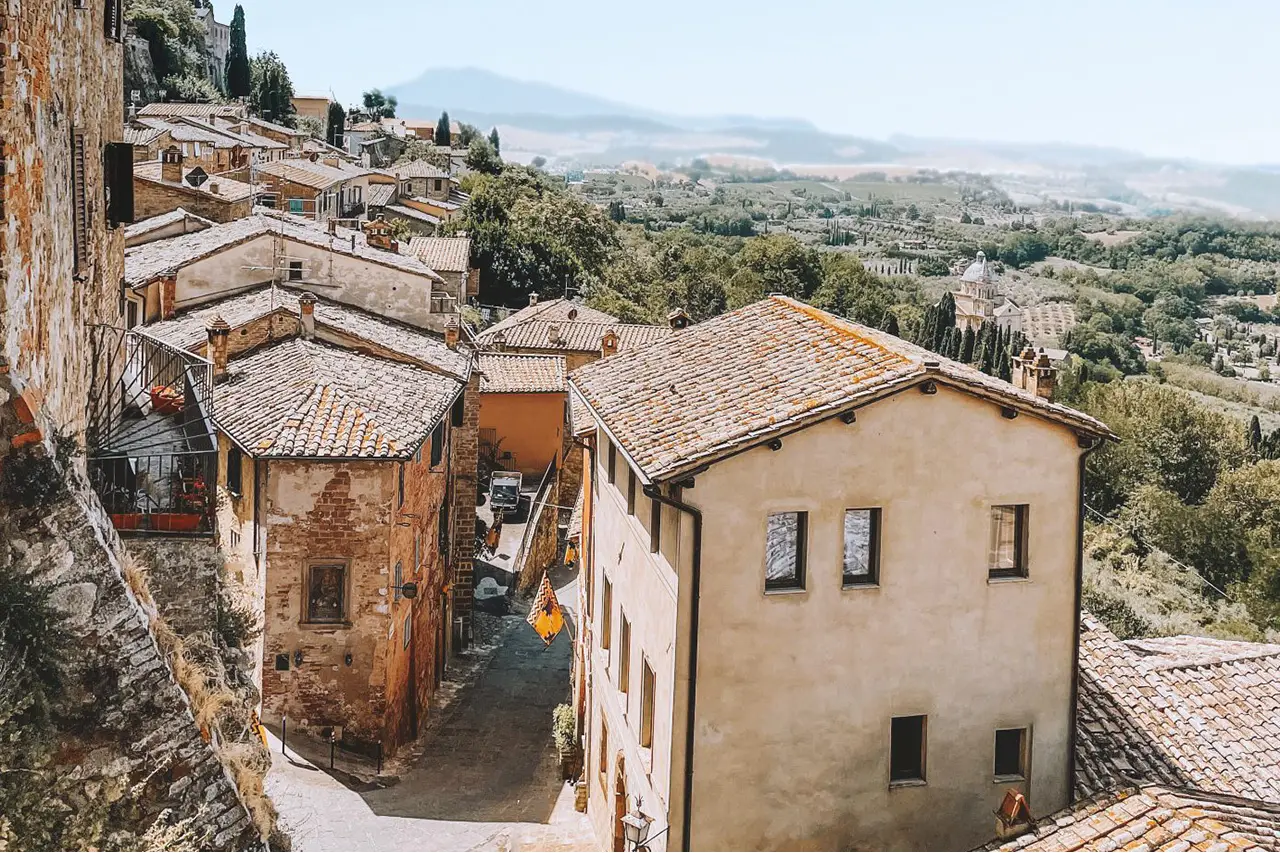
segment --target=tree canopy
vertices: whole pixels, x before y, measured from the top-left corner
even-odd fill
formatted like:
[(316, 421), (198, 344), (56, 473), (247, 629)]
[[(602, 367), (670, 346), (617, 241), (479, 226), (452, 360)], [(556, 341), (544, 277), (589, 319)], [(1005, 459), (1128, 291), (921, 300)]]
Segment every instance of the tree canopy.
[(397, 97), (384, 95), (379, 89), (375, 88), (362, 93), (362, 102), (365, 109), (373, 118), (391, 118), (395, 117), (398, 104)]
[(253, 58), (251, 65), (251, 80), (250, 109), (256, 114), (270, 121), (290, 127), (296, 126), (296, 111), (292, 102), (294, 91), (286, 66), (274, 52), (263, 51)]
[(448, 112), (443, 110), (434, 129), (434, 141), (437, 146), (446, 147), (451, 147), (451, 125)]
[(235, 98), (245, 98), (251, 94), (251, 70), (246, 41), (246, 30), (245, 15), (242, 5), (236, 4), (234, 11), (230, 31), (230, 45), (227, 56), (225, 69), (228, 96)]

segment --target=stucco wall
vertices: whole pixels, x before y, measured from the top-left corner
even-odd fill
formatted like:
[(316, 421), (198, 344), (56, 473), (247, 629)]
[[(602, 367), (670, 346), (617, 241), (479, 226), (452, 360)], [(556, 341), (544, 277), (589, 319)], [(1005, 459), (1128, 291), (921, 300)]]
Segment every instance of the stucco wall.
[(565, 397), (564, 392), (543, 394), (482, 394), (480, 400), (480, 429), (494, 429), (501, 442), (501, 451), (514, 454), (517, 469), (527, 477), (540, 477), (552, 460), (558, 458), (562, 443)]
[[(1049, 813), (1068, 803), (1068, 729), (1071, 700), (1079, 447), (1069, 431), (1027, 416), (1007, 421), (992, 404), (943, 388), (933, 397), (911, 390), (864, 408), (852, 426), (835, 419), (786, 438), (780, 451), (757, 449), (722, 462), (700, 476), (685, 498), (705, 510), (696, 744), (693, 847), (699, 848), (968, 849), (992, 836), (993, 814), (1009, 784), (993, 781), (994, 733), (997, 728), (1031, 728), (1031, 780), (1024, 788), (1035, 814)], [(767, 594), (762, 591), (766, 513), (787, 510), (809, 512), (808, 579), (803, 593)], [(846, 507), (882, 507), (881, 578), (877, 587), (841, 589), (842, 515)], [(1029, 579), (988, 581), (989, 506), (1029, 503)], [(928, 714), (926, 786), (890, 788), (888, 766), (891, 717)]]

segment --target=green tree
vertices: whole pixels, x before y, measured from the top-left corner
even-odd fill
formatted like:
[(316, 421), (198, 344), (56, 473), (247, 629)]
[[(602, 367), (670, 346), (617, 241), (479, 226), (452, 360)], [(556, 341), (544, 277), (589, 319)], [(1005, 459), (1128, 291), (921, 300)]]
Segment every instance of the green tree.
[(964, 363), (972, 363), (974, 356), (974, 351), (976, 343), (976, 334), (971, 326), (966, 326), (963, 335), (959, 360)]
[(495, 125), (489, 133), (488, 140), (494, 151), (496, 153), (500, 155), (500, 138), (498, 130)]
[(245, 14), (242, 6), (237, 4), (234, 10), (230, 30), (230, 45), (227, 56), (225, 70), (228, 94), (231, 98), (248, 98), (251, 92), (251, 70), (246, 41), (246, 33)]
[[(191, 0), (132, 0), (126, 7), (124, 16), (127, 23), (133, 26), (139, 36), (147, 40), (155, 76), (162, 85), (171, 89), (184, 77), (204, 77), (206, 59), (205, 30), (196, 17)], [(126, 88), (142, 88), (134, 81), (126, 81)]]
[(442, 111), (441, 115), (437, 122), (434, 132), (434, 141), (437, 146), (446, 147), (450, 147), (451, 143), (451, 124), (447, 111)]
[(880, 324), (880, 329), (894, 336), (899, 336), (899, 326), (896, 315), (891, 311), (886, 311), (885, 315)]
[(502, 161), (487, 141), (482, 137), (474, 138), (469, 146), (466, 161), (468, 168), (475, 172), (492, 175), (499, 174), (503, 168)]
[(372, 118), (394, 118), (398, 106), (397, 97), (384, 95), (380, 89), (375, 88), (362, 93), (362, 102), (365, 109)]
[(1258, 416), (1255, 414), (1251, 416), (1248, 428), (1248, 444), (1251, 452), (1256, 456), (1260, 453), (1262, 446), (1263, 439), (1261, 425)]
[(778, 293), (804, 300), (814, 293), (822, 282), (821, 254), (789, 235), (768, 235), (750, 239), (745, 242), (739, 256), (740, 267), (756, 274), (767, 293)]
[(343, 148), (345, 132), (345, 110), (340, 103), (334, 101), (329, 104), (325, 137), (327, 142), (336, 147)]
[(287, 69), (275, 52), (263, 51), (253, 58), (251, 65), (251, 80), (250, 109), (256, 114), (270, 121), (294, 128), (296, 122), (296, 112), (292, 102), (294, 91)]

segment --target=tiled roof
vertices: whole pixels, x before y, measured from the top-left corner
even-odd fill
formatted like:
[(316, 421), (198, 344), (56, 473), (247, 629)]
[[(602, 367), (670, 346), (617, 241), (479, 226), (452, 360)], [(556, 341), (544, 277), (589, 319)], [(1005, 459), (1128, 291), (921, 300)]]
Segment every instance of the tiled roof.
[(172, 211), (145, 219), (131, 224), (126, 227), (124, 233), (126, 243), (184, 220), (199, 226), (196, 230), (201, 230), (216, 225), (213, 221), (197, 215), (179, 207)]
[[(465, 381), (470, 374), (472, 360), (466, 353), (449, 349), (440, 337), (322, 297), (317, 297), (314, 312), (317, 329), (328, 328), (398, 353), (428, 368), (440, 371)], [(206, 343), (208, 326), (217, 317), (222, 317), (233, 330), (279, 311), (300, 316), (298, 297), (304, 291), (273, 285), (266, 286), (183, 312), (174, 318), (144, 326), (148, 334), (178, 348), (194, 350)]]
[(251, 216), (218, 225), (201, 232), (184, 235), (128, 249), (125, 260), (125, 281), (130, 286), (138, 286), (236, 244), (270, 233), (343, 255), (417, 274), (439, 281), (439, 276), (417, 259), (368, 246), (364, 233), (338, 226), (333, 236), (320, 224), (304, 218), (258, 208)]
[(1090, 793), (1137, 779), (1222, 793), (1280, 804), (1280, 646), (1180, 637), (1122, 643), (1089, 613), (1082, 618), (1077, 766), (1077, 783), (1083, 793)]
[(420, 159), (406, 163), (392, 166), (391, 170), (401, 179), (419, 178), (450, 178), (449, 173), (425, 160)]
[(351, 158), (350, 152), (332, 145), (324, 141), (310, 137), (303, 141), (301, 150), (308, 154), (312, 153), (329, 154), (349, 159)]
[(648, 478), (662, 479), (682, 473), (785, 430), (800, 427), (834, 415), (854, 404), (928, 378), (1100, 437), (1112, 435), (1105, 425), (1093, 418), (891, 336), (782, 296), (774, 296), (668, 335), (658, 343), (625, 349), (615, 356), (588, 364), (574, 371), (570, 381)]
[(408, 458), (443, 416), (464, 384), (438, 373), (314, 341), (295, 338), (256, 350), (230, 362), (227, 380), (214, 386), (215, 423), (253, 456), (273, 458)]
[[(243, 201), (252, 197), (252, 188), (250, 184), (219, 176), (212, 176), (199, 187), (194, 187), (184, 181), (177, 183), (163, 181), (161, 177), (162, 171), (162, 161), (135, 162), (133, 175), (137, 178), (180, 188), (195, 193), (199, 193), (229, 203)], [(193, 169), (182, 167), (183, 177), (190, 173)], [(216, 185), (218, 191), (215, 196), (213, 190)]]
[[(577, 321), (561, 322), (535, 320), (501, 330), (505, 347), (513, 349), (540, 349), (563, 352), (600, 352), (602, 339), (606, 332), (613, 331), (619, 337), (619, 352), (644, 347), (671, 334), (670, 327), (614, 323), (597, 323)], [(491, 328), (478, 336), (482, 343), (496, 344), (498, 335)]]
[(1192, 791), (1149, 785), (1095, 795), (1038, 821), (1034, 829), (1004, 844), (994, 842), (985, 849), (1010, 851), (1219, 850), (1276, 850), (1280, 845), (1280, 808), (1265, 804)]
[(464, 203), (460, 202), (456, 202), (452, 200), (441, 200), (423, 196), (409, 196), (410, 199), (421, 204), (432, 206), (447, 212), (453, 212), (461, 209)]
[(305, 131), (288, 127), (265, 120), (259, 117), (248, 116), (244, 121), (267, 130), (296, 137), (307, 137), (310, 135)]
[(288, 181), (319, 190), (323, 190), (350, 179), (355, 175), (319, 162), (312, 162), (305, 158), (275, 161), (258, 165), (256, 170)]
[(139, 117), (138, 122), (156, 130), (168, 132), (173, 140), (177, 142), (197, 142), (213, 145), (217, 147), (232, 147), (234, 143), (224, 135), (183, 122), (151, 117)]
[(390, 204), (395, 197), (398, 188), (393, 184), (371, 184), (366, 195), (366, 202), (369, 207), (384, 207)]
[(528, 355), (505, 353), (483, 353), (479, 354), (479, 369), (481, 373), (481, 393), (536, 393), (565, 392), (567, 388), (564, 357), (552, 355)]
[(513, 327), (532, 320), (555, 321), (561, 322), (573, 320), (584, 322), (605, 323), (620, 323), (618, 318), (569, 299), (557, 298), (540, 301), (522, 308), (484, 330), (481, 336)]
[(174, 124), (183, 124), (194, 127), (202, 131), (214, 133), (228, 141), (233, 145), (251, 148), (284, 149), (288, 146), (275, 140), (250, 132), (233, 131), (228, 127), (215, 124), (192, 117), (180, 117), (173, 120)]
[(471, 241), (469, 237), (451, 237), (413, 236), (410, 241), (406, 253), (417, 257), (425, 264), (438, 272), (466, 272), (470, 267)]
[(440, 218), (431, 214), (412, 208), (396, 204), (394, 205), (386, 205), (385, 210), (393, 212), (398, 215), (432, 224), (440, 224)]
[(221, 116), (242, 117), (248, 113), (243, 105), (231, 104), (159, 103), (145, 105), (137, 114), (144, 117), (157, 116), (186, 116), (203, 117), (216, 115)]
[(126, 124), (123, 133), (123, 142), (135, 146), (146, 146), (160, 137), (167, 129), (155, 127), (130, 125)]

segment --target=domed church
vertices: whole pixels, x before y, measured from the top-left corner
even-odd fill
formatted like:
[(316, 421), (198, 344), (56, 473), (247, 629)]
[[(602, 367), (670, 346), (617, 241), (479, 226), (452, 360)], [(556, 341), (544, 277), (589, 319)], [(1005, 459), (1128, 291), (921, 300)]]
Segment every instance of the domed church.
[(1006, 297), (1000, 295), (993, 281), (990, 266), (983, 251), (979, 251), (974, 261), (968, 265), (960, 277), (959, 289), (952, 292), (956, 305), (956, 325), (961, 331), (971, 327), (976, 331), (983, 322), (992, 322), (1002, 329), (1009, 328), (1018, 332), (1022, 331), (1022, 309)]

